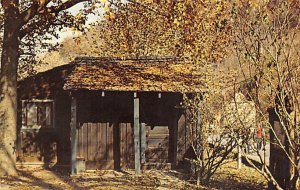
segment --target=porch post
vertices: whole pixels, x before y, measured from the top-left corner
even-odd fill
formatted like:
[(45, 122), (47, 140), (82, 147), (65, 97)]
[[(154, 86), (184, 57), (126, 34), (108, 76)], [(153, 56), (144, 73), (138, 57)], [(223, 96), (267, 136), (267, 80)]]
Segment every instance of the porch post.
[(76, 161), (77, 151), (77, 101), (75, 97), (72, 97), (71, 102), (71, 121), (70, 125), (71, 131), (70, 137), (71, 143), (71, 175), (73, 175), (77, 173), (77, 165)]
[(140, 150), (140, 130), (139, 113), (139, 98), (138, 98), (136, 93), (134, 93), (134, 142), (135, 160), (135, 174), (140, 174), (141, 170)]

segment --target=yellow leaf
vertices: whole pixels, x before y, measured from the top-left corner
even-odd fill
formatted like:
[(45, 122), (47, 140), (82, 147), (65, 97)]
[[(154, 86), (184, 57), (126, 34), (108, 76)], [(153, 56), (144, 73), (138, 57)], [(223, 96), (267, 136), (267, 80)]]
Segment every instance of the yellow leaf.
[(110, 9), (107, 5), (104, 9), (105, 12), (109, 12), (110, 10)]
[(111, 19), (115, 18), (115, 16), (113, 12), (109, 12), (109, 18)]
[(173, 21), (176, 26), (177, 24), (177, 26), (181, 23), (177, 20), (179, 19), (174, 19), (174, 21)]

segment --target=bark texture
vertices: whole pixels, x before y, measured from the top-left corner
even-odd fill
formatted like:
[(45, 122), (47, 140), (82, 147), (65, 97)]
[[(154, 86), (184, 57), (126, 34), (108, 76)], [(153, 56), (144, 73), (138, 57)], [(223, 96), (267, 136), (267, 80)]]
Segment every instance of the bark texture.
[(4, 22), (4, 34), (1, 61), (0, 92), (1, 96), (0, 103), (0, 122), (0, 175), (16, 175), (16, 140), (17, 118), (17, 70), (19, 54), (18, 52), (19, 46), (19, 27), (17, 1), (1, 1), (4, 8), (5, 19)]

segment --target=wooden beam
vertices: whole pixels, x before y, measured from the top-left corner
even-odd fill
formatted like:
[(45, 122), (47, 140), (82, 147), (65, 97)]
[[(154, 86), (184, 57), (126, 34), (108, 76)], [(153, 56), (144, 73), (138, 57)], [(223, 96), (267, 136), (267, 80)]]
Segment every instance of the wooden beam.
[(146, 161), (145, 155), (146, 147), (146, 125), (145, 123), (141, 123), (140, 129), (141, 131), (141, 162), (143, 165)]
[(75, 97), (72, 97), (71, 102), (71, 120), (70, 124), (71, 132), (70, 137), (71, 135), (71, 175), (73, 175), (77, 173), (77, 159), (76, 161), (77, 154), (77, 101)]
[[(200, 108), (197, 112), (197, 143), (196, 152), (198, 153), (196, 153), (199, 158), (200, 155), (200, 158), (203, 162), (204, 157), (203, 152), (203, 148), (200, 146), (203, 146), (202, 135), (203, 135), (202, 132), (203, 132), (202, 127), (202, 118), (200, 110)], [(197, 184), (198, 186), (201, 179), (199, 178), (201, 178), (200, 165), (198, 165), (197, 168)]]
[(134, 100), (134, 142), (135, 160), (135, 172), (136, 174), (140, 174), (141, 170), (140, 150), (140, 131), (139, 114), (139, 98), (135, 97)]

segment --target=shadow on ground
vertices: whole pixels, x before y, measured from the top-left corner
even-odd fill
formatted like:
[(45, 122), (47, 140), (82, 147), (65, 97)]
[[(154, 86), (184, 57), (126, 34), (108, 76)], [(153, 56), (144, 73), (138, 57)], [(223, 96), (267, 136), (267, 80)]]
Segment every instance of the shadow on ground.
[(24, 190), (41, 189), (53, 189), (58, 190), (79, 189), (109, 189), (113, 190), (120, 189), (136, 190), (145, 189), (206, 189), (204, 190), (213, 189), (242, 189), (240, 190), (249, 189), (263, 189), (266, 187), (266, 183), (256, 171), (251, 168), (244, 166), (242, 170), (237, 170), (235, 166), (236, 162), (231, 162), (231, 163), (224, 165), (216, 174), (210, 184), (204, 186), (196, 187), (193, 180), (189, 174), (182, 171), (176, 171), (172, 170), (168, 171), (154, 170), (148, 170), (143, 172), (143, 174), (138, 176), (134, 175), (134, 171), (130, 170), (121, 172), (108, 170), (94, 171), (87, 172), (82, 174), (70, 177), (67, 173), (61, 172), (40, 167), (25, 167), (19, 168), (19, 176), (15, 177), (4, 177), (0, 178), (0, 189), (20, 189)]

